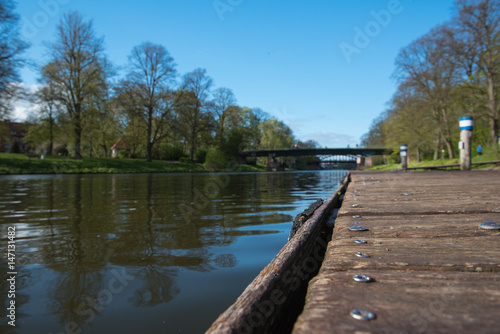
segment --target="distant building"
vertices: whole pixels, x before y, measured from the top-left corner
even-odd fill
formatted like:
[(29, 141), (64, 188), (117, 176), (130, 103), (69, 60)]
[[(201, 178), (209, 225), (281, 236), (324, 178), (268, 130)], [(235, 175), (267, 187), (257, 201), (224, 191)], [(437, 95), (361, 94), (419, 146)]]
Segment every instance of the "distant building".
[(111, 148), (111, 157), (114, 158), (118, 158), (119, 156), (119, 151), (126, 150), (130, 150), (130, 145), (122, 140), (122, 138), (119, 138)]
[(34, 149), (25, 142), (25, 137), (28, 133), (29, 129), (29, 125), (25, 123), (12, 122), (7, 120), (7, 121), (0, 122), (0, 152), (5, 153), (10, 152), (14, 145), (18, 147), (15, 150), (19, 153), (31, 153)]

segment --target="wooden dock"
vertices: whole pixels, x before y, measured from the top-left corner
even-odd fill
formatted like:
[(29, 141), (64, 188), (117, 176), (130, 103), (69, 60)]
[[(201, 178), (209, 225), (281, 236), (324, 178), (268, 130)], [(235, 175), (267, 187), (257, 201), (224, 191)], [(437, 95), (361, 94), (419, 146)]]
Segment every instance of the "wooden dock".
[[(319, 273), (309, 284), (304, 310), (295, 323), (292, 333), (500, 333), (500, 230), (487, 230), (479, 228), (480, 223), (491, 222), (500, 223), (500, 171), (445, 172), (433, 171), (429, 172), (394, 172), (380, 173), (358, 172), (353, 173), (349, 184)], [(368, 231), (350, 231), (352, 226), (362, 226)], [(355, 274), (361, 280), (371, 277), (370, 282), (359, 282), (352, 279)], [(357, 257), (356, 252), (364, 253), (370, 257)], [(372, 320), (355, 319), (361, 317), (373, 316)], [(351, 315), (352, 310), (364, 310), (370, 312), (358, 311)], [(356, 238), (367, 243), (355, 243)]]

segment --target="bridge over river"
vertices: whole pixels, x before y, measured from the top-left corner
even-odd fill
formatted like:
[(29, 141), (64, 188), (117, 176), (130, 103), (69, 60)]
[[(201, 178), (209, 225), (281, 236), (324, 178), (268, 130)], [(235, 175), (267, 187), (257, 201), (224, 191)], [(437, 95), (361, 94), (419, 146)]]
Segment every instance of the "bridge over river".
[(392, 149), (384, 148), (298, 148), (296, 149), (282, 149), (264, 150), (246, 151), (242, 152), (242, 157), (268, 157), (272, 158), (276, 157), (295, 156), (347, 156), (356, 157), (360, 156), (364, 157), (374, 155), (387, 155), (392, 153)]
[(356, 158), (361, 157), (366, 157), (374, 155), (387, 155), (392, 153), (392, 149), (384, 148), (294, 148), (292, 149), (283, 149), (263, 150), (245, 151), (241, 153), (242, 157), (246, 158), (250, 157), (254, 158), (259, 157), (269, 157), (269, 162), (268, 167), (275, 169), (279, 166), (275, 160), (276, 157), (290, 157), (313, 156), (318, 156), (329, 157), (321, 161), (322, 164), (327, 163), (335, 164), (344, 163), (356, 164)]

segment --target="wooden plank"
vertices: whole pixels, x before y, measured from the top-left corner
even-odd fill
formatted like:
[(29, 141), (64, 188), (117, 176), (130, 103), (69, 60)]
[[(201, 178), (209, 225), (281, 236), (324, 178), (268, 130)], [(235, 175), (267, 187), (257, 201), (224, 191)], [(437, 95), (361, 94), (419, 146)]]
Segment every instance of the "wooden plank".
[[(345, 238), (349, 239), (362, 238), (366, 239), (387, 238), (412, 238), (421, 237), (435, 238), (444, 236), (451, 237), (469, 237), (492, 236), (500, 236), (500, 230), (483, 230), (478, 227), (481, 223), (500, 220), (498, 213), (488, 213), (486, 214), (469, 214), (466, 216), (454, 214), (448, 214), (412, 215), (406, 214), (386, 216), (366, 215), (355, 218), (351, 215), (342, 214), (337, 218), (333, 235), (333, 239), (337, 240)], [(369, 230), (365, 232), (350, 232), (349, 228), (357, 225), (363, 226)]]
[[(454, 333), (458, 332), (489, 333), (497, 331), (500, 311), (500, 231), (486, 231), (478, 228), (479, 224), (487, 221), (500, 222), (500, 171), (483, 172), (367, 173), (353, 173), (339, 213), (320, 273), (310, 284), (305, 308), (295, 325), (293, 333)], [(353, 308), (365, 308), (378, 314), (375, 321), (360, 321), (348, 316)], [(367, 274), (376, 278), (374, 283), (357, 283), (352, 280), (353, 274)], [(351, 232), (348, 227), (360, 225), (370, 229), (365, 232)], [(368, 254), (368, 258), (356, 257), (356, 251)], [(354, 239), (365, 239), (367, 244), (356, 244)]]
[[(351, 278), (360, 271), (332, 272), (322, 275), (311, 282), (306, 307), (294, 326), (293, 334), (316, 333), (492, 333), (498, 331), (498, 316), (500, 312), (500, 273), (492, 273), (438, 272), (375, 271), (366, 270), (361, 273), (374, 277), (375, 283), (358, 283)], [(366, 309), (376, 313), (376, 319), (369, 321), (356, 320), (349, 315), (350, 311), (357, 308)]]
[[(452, 238), (448, 237), (432, 238), (385, 238), (367, 239), (368, 244), (357, 244), (351, 239), (334, 240), (329, 244), (320, 273), (327, 271), (343, 271), (353, 269), (384, 269), (404, 270), (469, 271), (500, 272), (500, 244), (498, 236)], [(370, 258), (360, 258), (354, 255), (357, 251), (369, 254)]]
[[(498, 183), (487, 181), (500, 178), (500, 171), (492, 171), (490, 172), (462, 172), (446, 174), (438, 173), (396, 173), (399, 175), (384, 173), (374, 176), (365, 176), (354, 174), (339, 215), (376, 215), (417, 214), (448, 213), (500, 213), (500, 192), (498, 188)], [(352, 206), (358, 203), (358, 207)]]

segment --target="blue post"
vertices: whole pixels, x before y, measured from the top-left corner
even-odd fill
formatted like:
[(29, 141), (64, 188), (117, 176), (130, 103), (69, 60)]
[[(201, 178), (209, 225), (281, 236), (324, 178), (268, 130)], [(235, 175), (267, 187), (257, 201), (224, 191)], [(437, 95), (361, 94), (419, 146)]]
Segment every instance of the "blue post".
[(460, 166), (461, 170), (471, 170), (471, 142), (473, 127), (473, 117), (461, 117), (459, 121), (460, 131), (460, 140), (459, 144), (460, 154)]
[(400, 147), (400, 155), (402, 168), (405, 172), (407, 169), (407, 165), (408, 161), (407, 158), (408, 152), (408, 147), (406, 144), (402, 144)]

